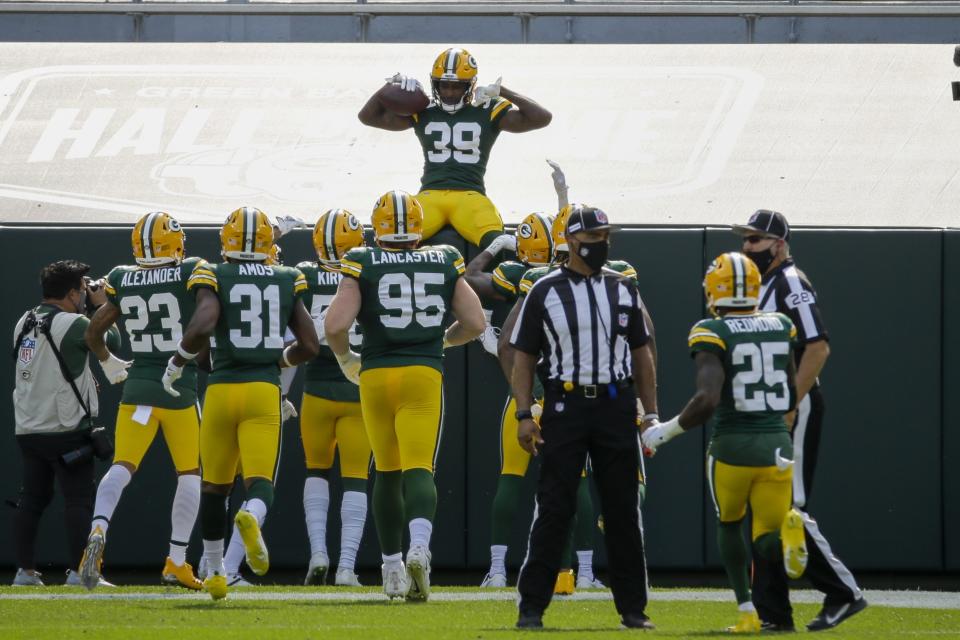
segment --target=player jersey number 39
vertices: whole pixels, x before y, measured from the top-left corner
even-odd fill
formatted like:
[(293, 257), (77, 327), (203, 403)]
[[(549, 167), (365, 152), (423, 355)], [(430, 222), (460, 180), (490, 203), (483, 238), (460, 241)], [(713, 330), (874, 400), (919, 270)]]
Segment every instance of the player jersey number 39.
[(443, 273), (433, 272), (415, 272), (411, 274), (396, 272), (384, 274), (380, 279), (378, 286), (380, 304), (386, 311), (399, 312), (399, 315), (393, 313), (380, 315), (380, 320), (383, 326), (396, 329), (404, 329), (414, 321), (421, 326), (427, 328), (440, 326), (447, 310), (443, 296), (438, 293), (427, 293), (427, 287), (431, 285), (443, 288), (446, 279)]
[(433, 140), (434, 150), (427, 152), (427, 159), (433, 163), (444, 163), (452, 157), (457, 162), (465, 164), (477, 164), (480, 160), (481, 154), (480, 150), (481, 128), (479, 123), (468, 121), (457, 122), (452, 125), (444, 121), (431, 121), (425, 127), (423, 132)]

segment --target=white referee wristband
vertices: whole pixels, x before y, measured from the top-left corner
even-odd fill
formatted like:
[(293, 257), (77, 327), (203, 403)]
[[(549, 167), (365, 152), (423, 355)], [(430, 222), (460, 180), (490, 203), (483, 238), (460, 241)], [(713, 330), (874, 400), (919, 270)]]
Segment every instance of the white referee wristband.
[(191, 353), (183, 349), (182, 342), (177, 344), (177, 353), (183, 358), (189, 361), (195, 359), (199, 352), (195, 353)]
[(292, 345), (285, 347), (282, 353), (282, 359), (287, 367), (292, 367), (294, 366), (290, 361), (288, 355), (289, 351), (292, 349)]

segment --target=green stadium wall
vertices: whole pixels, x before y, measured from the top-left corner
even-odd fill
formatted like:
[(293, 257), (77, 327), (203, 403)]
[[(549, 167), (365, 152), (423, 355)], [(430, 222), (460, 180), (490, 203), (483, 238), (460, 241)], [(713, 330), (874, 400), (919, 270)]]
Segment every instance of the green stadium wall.
[[(817, 473), (809, 508), (840, 557), (854, 570), (939, 572), (960, 570), (960, 468), (945, 463), (960, 456), (960, 412), (949, 391), (960, 387), (960, 374), (946, 363), (960, 361), (960, 337), (945, 329), (960, 320), (960, 230), (797, 229), (791, 245), (801, 267), (816, 286), (833, 352), (822, 376), (827, 410)], [(434, 536), (434, 565), (439, 568), (484, 570), (489, 560), (489, 514), (499, 472), (500, 446), (499, 422), (507, 388), (496, 362), (476, 343), (447, 352), (444, 426), (437, 470), (439, 504)], [(641, 291), (656, 324), (661, 416), (675, 415), (693, 389), (693, 368), (686, 351), (686, 330), (704, 314), (700, 283), (708, 260), (739, 245), (726, 228), (626, 228), (615, 236), (612, 254), (637, 266)], [(654, 570), (719, 568), (712, 509), (702, 473), (707, 429), (680, 438), (647, 462), (648, 498), (644, 513), (648, 562)], [(128, 227), (0, 227), (0, 252), (15, 269), (8, 274), (0, 322), (10, 341), (17, 317), (40, 299), (38, 274), (43, 265), (64, 257), (91, 263), (94, 274), (104, 274), (115, 264), (130, 263)], [(156, 566), (166, 553), (175, 476), (164, 445), (155, 441), (116, 512), (105, 562), (114, 567)], [(276, 504), (264, 528), (274, 567), (305, 567), (310, 551), (302, 515), (303, 455), (296, 418), (284, 425)], [(0, 409), (5, 431), (0, 438), (0, 499), (15, 502), (20, 480), (20, 460), (13, 434), (13, 368), (11, 362), (0, 369), (0, 386), (8, 394)], [(38, 544), (39, 566), (65, 565), (62, 504), (58, 496), (44, 518)], [(508, 563), (516, 567), (522, 559), (533, 503), (534, 473), (528, 473)], [(187, 253), (217, 260), (219, 249), (215, 228), (188, 228)], [(13, 567), (12, 508), (0, 504), (0, 567)], [(295, 232), (282, 241), (286, 264), (311, 257), (310, 233)], [(358, 565), (369, 568), (380, 564), (372, 517), (365, 531)], [(328, 544), (334, 558), (339, 546), (339, 482), (333, 481)], [(101, 422), (112, 426), (120, 396), (119, 388), (102, 384)], [(199, 557), (199, 534), (195, 532), (189, 558)], [(495, 308), (495, 319), (508, 311), (503, 306)], [(299, 381), (290, 394), (299, 402)]]

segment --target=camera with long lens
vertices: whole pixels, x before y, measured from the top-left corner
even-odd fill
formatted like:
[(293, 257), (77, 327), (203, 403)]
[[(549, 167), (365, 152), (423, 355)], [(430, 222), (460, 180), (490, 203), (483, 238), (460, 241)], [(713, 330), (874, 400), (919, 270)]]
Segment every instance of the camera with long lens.
[(87, 294), (85, 297), (85, 315), (92, 316), (95, 312), (97, 308), (92, 302), (89, 293), (92, 292), (98, 291), (100, 287), (99, 281), (94, 280), (88, 276), (84, 276), (87, 286)]
[(105, 427), (97, 426), (90, 430), (88, 437), (88, 443), (74, 450), (61, 455), (62, 462), (67, 466), (71, 466), (88, 460), (92, 457), (102, 460), (107, 460), (112, 459), (114, 452), (114, 445)]

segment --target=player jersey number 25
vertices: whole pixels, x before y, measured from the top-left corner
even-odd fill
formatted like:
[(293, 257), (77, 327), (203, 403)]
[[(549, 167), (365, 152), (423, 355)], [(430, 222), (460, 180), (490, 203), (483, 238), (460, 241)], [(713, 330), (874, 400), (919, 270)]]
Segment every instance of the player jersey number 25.
[(750, 412), (773, 411), (784, 412), (788, 410), (790, 400), (787, 374), (785, 367), (789, 357), (790, 347), (788, 342), (743, 342), (736, 345), (731, 354), (731, 361), (736, 371), (731, 384), (735, 407), (739, 411)]
[(126, 319), (124, 325), (130, 340), (131, 350), (135, 353), (174, 352), (182, 336), (181, 313), (177, 297), (171, 292), (153, 293), (145, 298), (139, 295), (125, 295), (119, 301), (120, 310)]
[(239, 305), (240, 313), (240, 327), (230, 328), (229, 337), (233, 346), (243, 349), (251, 349), (261, 347), (269, 349), (283, 349), (283, 335), (281, 331), (280, 306), (280, 288), (275, 283), (262, 288), (252, 283), (240, 283), (232, 286), (229, 293), (230, 303)]
[(478, 122), (462, 121), (451, 124), (444, 121), (432, 121), (425, 126), (424, 133), (433, 139), (434, 149), (426, 152), (427, 159), (432, 163), (444, 163), (452, 157), (456, 162), (464, 164), (475, 164), (479, 162), (481, 157), (480, 147), (481, 127)]
[(446, 310), (446, 306), (443, 296), (438, 293), (429, 293), (426, 289), (430, 286), (443, 287), (445, 280), (444, 274), (437, 272), (419, 272), (409, 273), (395, 272), (385, 274), (379, 279), (378, 290), (380, 304), (388, 313), (379, 315), (380, 322), (384, 327), (392, 329), (405, 329), (413, 322), (424, 328), (438, 327), (442, 323)]

